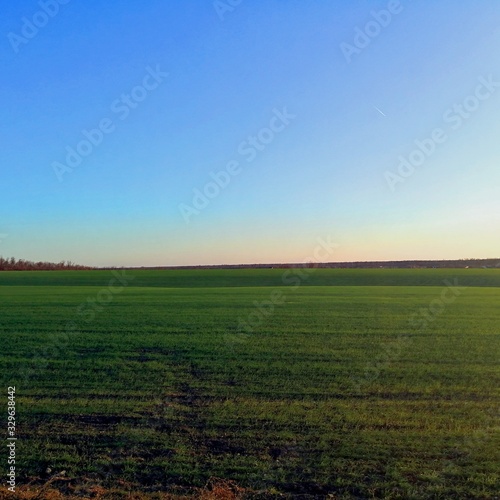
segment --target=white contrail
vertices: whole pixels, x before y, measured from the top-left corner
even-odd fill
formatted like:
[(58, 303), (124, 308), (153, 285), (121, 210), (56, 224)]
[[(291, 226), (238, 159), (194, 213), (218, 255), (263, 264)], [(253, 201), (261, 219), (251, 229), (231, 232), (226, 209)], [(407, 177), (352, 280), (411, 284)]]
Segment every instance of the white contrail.
[(374, 107), (378, 112), (384, 116), (386, 116), (380, 109), (375, 106)]

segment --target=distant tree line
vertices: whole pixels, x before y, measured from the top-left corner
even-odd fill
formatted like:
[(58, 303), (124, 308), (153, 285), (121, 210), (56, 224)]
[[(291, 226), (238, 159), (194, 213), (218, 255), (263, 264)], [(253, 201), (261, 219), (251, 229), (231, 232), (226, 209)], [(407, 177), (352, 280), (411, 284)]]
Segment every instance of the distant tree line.
[(169, 266), (143, 267), (135, 269), (148, 269), (152, 270), (171, 269), (183, 269), (187, 270), (204, 269), (277, 269), (304, 268), (323, 268), (346, 269), (352, 268), (367, 269), (383, 268), (388, 269), (417, 269), (440, 268), (496, 268), (500, 269), (500, 258), (493, 259), (461, 259), (457, 260), (395, 261), (370, 261), (348, 262), (317, 262), (295, 263), (253, 264), (206, 265), (190, 266)]
[[(269, 268), (285, 269), (290, 268), (374, 268), (397, 269), (410, 268), (414, 269), (435, 268), (495, 268), (500, 269), (500, 258), (495, 259), (470, 259), (430, 261), (393, 261), (359, 262), (339, 262), (319, 263), (315, 262), (299, 263), (250, 264), (228, 265), (169, 266), (137, 267), (133, 269), (165, 270), (170, 269), (247, 269), (258, 268), (262, 269)], [(103, 267), (99, 268), (79, 265), (69, 261), (62, 261), (58, 263), (44, 262), (34, 262), (22, 259), (11, 258), (4, 258), (0, 256), (0, 271), (56, 270), (83, 270), (100, 269), (104, 270), (125, 269), (124, 267)]]
[(0, 271), (14, 271), (37, 270), (81, 270), (92, 269), (92, 267), (78, 265), (69, 261), (62, 261), (58, 263), (44, 262), (40, 261), (38, 262), (34, 262), (23, 259), (17, 259), (13, 257), (5, 258), (0, 256)]

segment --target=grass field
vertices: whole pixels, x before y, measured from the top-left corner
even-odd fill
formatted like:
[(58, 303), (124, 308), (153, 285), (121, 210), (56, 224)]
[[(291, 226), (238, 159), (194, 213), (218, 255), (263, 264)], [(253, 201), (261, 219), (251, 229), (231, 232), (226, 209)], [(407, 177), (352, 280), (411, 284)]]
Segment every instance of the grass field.
[[(159, 491), (197, 495), (212, 477), (230, 480), (250, 498), (500, 498), (500, 440), (498, 423), (500, 396), (500, 270), (448, 269), (416, 270), (248, 269), (244, 270), (151, 271), (17, 272), (0, 273), (2, 372), (5, 408), (8, 386), (16, 386), (18, 484), (38, 488), (51, 478), (51, 489), (92, 497), (126, 498), (131, 491), (159, 497)], [(1, 472), (6, 475), (6, 459), (1, 460)]]

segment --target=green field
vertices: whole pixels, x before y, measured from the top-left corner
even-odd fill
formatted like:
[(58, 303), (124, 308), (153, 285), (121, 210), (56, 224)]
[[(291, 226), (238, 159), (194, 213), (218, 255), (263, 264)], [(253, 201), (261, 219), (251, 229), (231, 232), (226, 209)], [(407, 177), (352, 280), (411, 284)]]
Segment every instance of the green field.
[[(127, 492), (193, 492), (213, 477), (233, 480), (251, 498), (499, 498), (500, 441), (498, 422), (500, 402), (500, 270), (450, 269), (413, 270), (247, 269), (243, 270), (127, 271), (121, 284), (111, 271), (0, 272), (1, 329), (1, 371), (6, 409), (7, 387), (16, 385), (18, 483), (37, 486), (64, 470), (64, 479), (52, 481), (51, 487), (91, 496), (92, 491), (113, 490), (112, 498), (127, 498)], [(1, 473), (5, 477), (6, 459), (1, 459)]]

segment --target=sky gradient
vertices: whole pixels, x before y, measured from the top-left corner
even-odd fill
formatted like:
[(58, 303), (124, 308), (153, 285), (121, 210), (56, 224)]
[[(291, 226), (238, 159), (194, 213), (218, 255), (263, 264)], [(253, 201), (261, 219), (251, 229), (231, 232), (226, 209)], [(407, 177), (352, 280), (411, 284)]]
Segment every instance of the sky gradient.
[[(1, 87), (0, 160), (0, 255), (35, 260), (70, 260), (81, 264), (133, 266), (287, 262), (302, 262), (314, 251), (319, 237), (339, 243), (330, 261), (480, 258), (500, 257), (500, 127), (498, 116), (500, 101), (500, 2), (493, 0), (474, 2), (351, 1), (347, 2), (269, 0), (220, 2), (189, 0), (177, 3), (152, 0), (143, 4), (126, 0), (67, 2), (26, 0), (4, 4), (0, 24)], [(419, 166), (399, 167), (410, 158)], [(80, 162), (69, 151), (82, 152)]]

